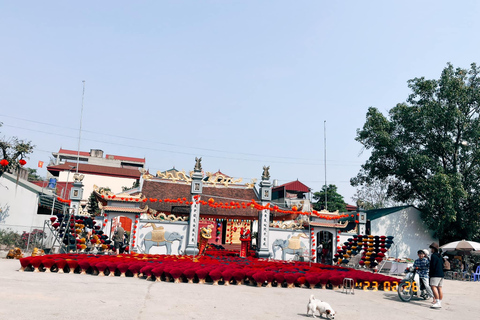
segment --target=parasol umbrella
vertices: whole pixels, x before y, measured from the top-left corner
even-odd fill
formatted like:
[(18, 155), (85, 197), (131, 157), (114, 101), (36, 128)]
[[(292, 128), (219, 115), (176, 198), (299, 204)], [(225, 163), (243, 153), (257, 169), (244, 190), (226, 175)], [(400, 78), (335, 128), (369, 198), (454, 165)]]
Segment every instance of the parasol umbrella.
[(446, 244), (440, 247), (445, 252), (452, 251), (465, 252), (480, 251), (480, 243), (472, 241), (469, 241), (464, 240), (460, 241), (457, 241)]

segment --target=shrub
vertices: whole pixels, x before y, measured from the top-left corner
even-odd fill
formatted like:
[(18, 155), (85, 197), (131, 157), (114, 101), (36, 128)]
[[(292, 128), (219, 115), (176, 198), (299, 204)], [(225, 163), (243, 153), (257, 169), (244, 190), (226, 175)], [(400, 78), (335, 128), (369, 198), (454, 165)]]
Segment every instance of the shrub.
[(4, 245), (9, 249), (16, 247), (18, 247), (25, 248), (21, 246), (22, 242), (22, 235), (10, 229), (0, 229), (0, 245)]

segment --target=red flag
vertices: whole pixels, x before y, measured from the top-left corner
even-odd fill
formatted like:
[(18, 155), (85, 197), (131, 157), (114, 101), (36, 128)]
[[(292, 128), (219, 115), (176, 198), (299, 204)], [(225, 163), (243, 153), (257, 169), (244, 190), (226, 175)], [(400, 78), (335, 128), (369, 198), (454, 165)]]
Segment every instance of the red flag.
[(43, 167), (44, 162), (42, 161), (38, 161), (38, 167), (41, 168)]

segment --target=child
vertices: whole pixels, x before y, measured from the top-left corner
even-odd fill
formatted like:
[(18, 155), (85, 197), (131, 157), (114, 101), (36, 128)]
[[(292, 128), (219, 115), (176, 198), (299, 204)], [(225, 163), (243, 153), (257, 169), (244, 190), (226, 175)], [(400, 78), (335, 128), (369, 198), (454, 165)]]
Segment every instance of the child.
[(424, 251), (419, 249), (417, 253), (419, 258), (415, 260), (413, 267), (415, 268), (420, 278), (420, 281), (422, 281), (428, 294), (430, 298), (434, 297), (433, 293), (429, 284), (429, 270), (430, 262), (426, 256)]

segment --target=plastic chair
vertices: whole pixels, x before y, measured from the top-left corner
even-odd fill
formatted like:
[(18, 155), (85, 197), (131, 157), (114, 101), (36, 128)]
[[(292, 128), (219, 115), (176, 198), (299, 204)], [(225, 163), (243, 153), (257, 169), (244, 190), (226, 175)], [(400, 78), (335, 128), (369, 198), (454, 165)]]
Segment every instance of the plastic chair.
[(354, 294), (355, 280), (351, 278), (344, 278), (343, 282), (343, 286), (342, 293), (344, 292), (347, 294), (349, 293)]
[(479, 265), (474, 273), (473, 272), (471, 276), (473, 281), (480, 281), (480, 267)]

